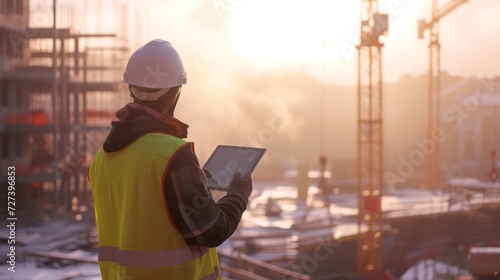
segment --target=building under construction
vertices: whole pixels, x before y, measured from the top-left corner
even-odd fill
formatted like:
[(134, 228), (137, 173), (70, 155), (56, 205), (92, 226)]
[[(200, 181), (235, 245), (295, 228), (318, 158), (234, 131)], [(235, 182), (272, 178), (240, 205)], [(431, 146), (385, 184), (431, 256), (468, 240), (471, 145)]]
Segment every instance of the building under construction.
[[(65, 27), (59, 27), (58, 10), (53, 8), (50, 2), (35, 9), (30, 9), (30, 1), (26, 0), (9, 1), (3, 0), (0, 4), (0, 124), (1, 168), (7, 171), (7, 166), (15, 166), (18, 176), (17, 180), (19, 205), (17, 211), (46, 210), (50, 213), (60, 213), (70, 211), (75, 204), (88, 203), (90, 194), (85, 172), (94, 153), (106, 134), (110, 122), (114, 117), (114, 111), (123, 101), (123, 91), (120, 87), (119, 78), (128, 54), (126, 40), (116, 34), (87, 33)], [(30, 23), (32, 18), (40, 15), (47, 16), (39, 28)]]

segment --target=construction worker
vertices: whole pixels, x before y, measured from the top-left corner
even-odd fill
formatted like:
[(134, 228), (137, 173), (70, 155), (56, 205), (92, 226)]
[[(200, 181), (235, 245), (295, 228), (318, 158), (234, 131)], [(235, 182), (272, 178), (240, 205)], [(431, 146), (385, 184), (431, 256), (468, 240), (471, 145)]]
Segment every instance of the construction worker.
[(246, 208), (253, 188), (251, 178), (242, 178), (238, 173), (234, 175), (227, 194), (217, 202), (213, 200), (208, 187), (207, 174), (201, 169), (192, 145), (183, 140), (187, 135), (187, 125), (174, 118), (174, 110), (183, 85), (187, 83), (186, 75), (180, 56), (168, 41), (154, 40), (138, 48), (129, 59), (122, 79), (128, 85), (133, 101), (115, 113), (119, 121), (113, 121), (110, 133), (91, 163), (88, 176), (92, 188), (99, 241), (99, 265), (103, 279), (151, 280), (156, 279), (222, 279), (215, 248), (231, 236), (237, 227)]

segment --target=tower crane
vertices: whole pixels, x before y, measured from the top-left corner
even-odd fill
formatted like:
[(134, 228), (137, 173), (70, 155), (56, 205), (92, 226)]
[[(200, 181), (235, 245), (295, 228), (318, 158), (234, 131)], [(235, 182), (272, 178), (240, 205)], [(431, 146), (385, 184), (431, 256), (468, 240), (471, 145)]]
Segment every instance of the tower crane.
[(382, 51), (383, 44), (379, 41), (379, 37), (388, 31), (388, 15), (379, 13), (378, 0), (362, 0), (361, 11), (360, 42), (357, 48), (358, 52), (358, 84), (357, 89), (358, 99), (358, 210), (357, 261), (357, 271), (362, 274), (383, 272), (384, 268), (383, 259), (383, 223), (381, 207), (383, 185), (382, 118)]
[[(428, 139), (431, 140), (435, 138), (434, 135), (440, 131), (440, 74), (441, 70), (440, 59), (440, 50), (441, 46), (439, 40), (439, 21), (444, 17), (461, 5), (469, 1), (467, 0), (452, 0), (442, 7), (439, 7), (439, 0), (433, 0), (432, 5), (432, 16), (429, 22), (422, 20), (418, 20), (418, 38), (423, 40), (425, 30), (429, 30), (430, 34), (429, 53), (429, 73), (428, 126)], [(439, 161), (440, 163), (440, 145), (438, 141), (434, 141), (435, 147), (434, 152), (430, 153), (427, 158), (427, 174), (426, 183), (427, 187), (439, 186), (440, 182)]]

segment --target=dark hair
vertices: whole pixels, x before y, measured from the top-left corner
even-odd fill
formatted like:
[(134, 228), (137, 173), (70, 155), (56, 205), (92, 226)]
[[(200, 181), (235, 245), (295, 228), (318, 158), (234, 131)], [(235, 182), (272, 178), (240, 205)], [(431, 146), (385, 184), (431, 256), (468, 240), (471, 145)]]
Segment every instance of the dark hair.
[[(143, 100), (135, 97), (132, 93), (130, 94), (133, 99), (134, 102), (139, 104), (153, 109), (159, 112), (162, 112), (167, 105), (167, 101), (168, 97), (169, 96), (178, 92), (180, 87), (181, 86), (177, 86), (171, 88), (163, 95), (156, 100)], [(139, 90), (149, 92), (156, 92), (160, 90), (161, 89), (154, 89), (139, 87), (137, 87)], [(132, 86), (129, 86), (129, 90), (130, 88)]]

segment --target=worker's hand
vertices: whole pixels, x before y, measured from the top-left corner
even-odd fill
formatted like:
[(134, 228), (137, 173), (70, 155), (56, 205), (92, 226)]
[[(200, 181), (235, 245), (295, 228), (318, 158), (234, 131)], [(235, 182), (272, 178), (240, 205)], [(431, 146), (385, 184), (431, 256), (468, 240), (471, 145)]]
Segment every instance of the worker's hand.
[(251, 194), (253, 189), (252, 180), (250, 176), (245, 176), (247, 177), (242, 178), (240, 172), (235, 172), (237, 173), (234, 173), (233, 177), (228, 189), (228, 193), (235, 192), (239, 192), (245, 195), (247, 199)]

